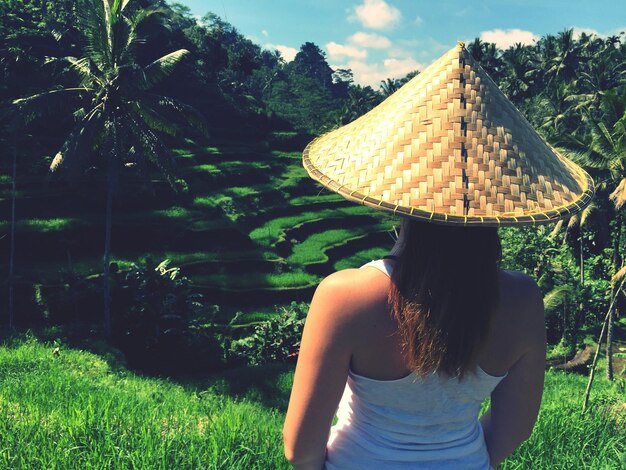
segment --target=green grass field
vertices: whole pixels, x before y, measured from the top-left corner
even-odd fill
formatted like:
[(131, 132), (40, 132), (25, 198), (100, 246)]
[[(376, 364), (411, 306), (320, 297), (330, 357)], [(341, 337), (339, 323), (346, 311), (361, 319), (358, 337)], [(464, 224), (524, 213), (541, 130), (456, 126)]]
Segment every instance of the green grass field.
[[(29, 339), (5, 344), (0, 350), (0, 468), (65, 469), (103, 468), (135, 468), (280, 469), (289, 468), (282, 455), (281, 427), (292, 380), (292, 371), (289, 366), (277, 365), (232, 370), (218, 375), (171, 380), (137, 376), (111, 361), (112, 366), (101, 357), (87, 352), (62, 348), (59, 355), (53, 355), (53, 346)], [(626, 411), (623, 379), (609, 385), (600, 373), (592, 392), (591, 407), (583, 417), (580, 413), (582, 396), (587, 378), (579, 375), (547, 372), (545, 393), (539, 420), (532, 437), (501, 465), (501, 469), (617, 469), (626, 467)]]

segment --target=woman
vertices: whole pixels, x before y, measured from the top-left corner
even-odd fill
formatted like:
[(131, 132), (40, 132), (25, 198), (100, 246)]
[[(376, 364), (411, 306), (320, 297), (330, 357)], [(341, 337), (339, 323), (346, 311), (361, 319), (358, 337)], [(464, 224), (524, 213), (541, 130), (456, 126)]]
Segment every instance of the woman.
[[(594, 184), (586, 174), (546, 145), (460, 44), (376, 108), (358, 120), (312, 142), (305, 151), (304, 164), (312, 177), (349, 199), (404, 216), (401, 233), (390, 257), (330, 275), (316, 289), (305, 326), (284, 430), (285, 456), (298, 469), (460, 469), (488, 469), (496, 466), (530, 435), (539, 409), (542, 394), (546, 347), (542, 295), (533, 280), (523, 274), (498, 270), (500, 247), (496, 226), (548, 222), (573, 214), (590, 202)], [(491, 394), (491, 408), (478, 419), (481, 402)], [(338, 419), (331, 431), (334, 413)]]
[[(498, 270), (499, 241), (495, 229), (464, 229), (413, 222), (404, 223), (401, 234), (408, 241), (396, 260), (390, 259), (358, 269), (340, 271), (326, 278), (317, 289), (307, 318), (285, 428), (285, 447), (288, 458), (296, 468), (323, 469), (330, 425), (349, 376), (353, 387), (365, 388), (375, 395), (371, 403), (359, 403), (351, 410), (347, 396), (346, 411), (367, 414), (364, 421), (341, 415), (328, 447), (329, 468), (393, 468), (394, 460), (400, 469), (407, 458), (424, 465), (414, 468), (486, 468), (497, 465), (530, 435), (540, 405), (545, 361), (545, 340), (542, 296), (534, 282), (522, 274)], [(481, 402), (493, 389), (491, 409), (481, 419), (486, 449), (481, 446), (483, 438), (473, 425)], [(387, 413), (401, 413), (406, 410), (407, 420), (375, 418), (383, 407)], [(413, 393), (415, 400), (381, 400), (379, 395)], [(431, 371), (448, 369), (443, 384), (434, 384)], [(376, 442), (382, 439), (400, 450), (376, 449)], [(443, 400), (441, 394), (451, 394), (450, 388), (461, 390), (461, 397)], [(415, 437), (422, 433), (421, 444), (413, 445), (405, 437), (408, 431)], [(443, 441), (445, 459), (434, 443)], [(372, 427), (382, 438), (368, 438)], [(466, 423), (458, 419), (459, 413), (469, 413)], [(466, 435), (458, 439), (454, 427)], [(438, 395), (425, 401), (424, 394)], [(351, 429), (354, 422), (360, 427)]]

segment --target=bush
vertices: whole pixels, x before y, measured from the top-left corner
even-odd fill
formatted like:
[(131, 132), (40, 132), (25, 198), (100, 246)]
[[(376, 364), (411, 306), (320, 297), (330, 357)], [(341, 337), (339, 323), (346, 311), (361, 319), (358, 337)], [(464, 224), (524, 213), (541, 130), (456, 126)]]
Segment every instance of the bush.
[(121, 272), (114, 270), (113, 307), (114, 342), (123, 351), (130, 366), (151, 372), (171, 374), (213, 370), (221, 367), (223, 355), (215, 333), (214, 317), (219, 309), (213, 305), (205, 305), (202, 295), (192, 291), (189, 279), (179, 276), (179, 268), (169, 267), (169, 260), (165, 260), (157, 266), (148, 258), (145, 268), (135, 265), (129, 270)]
[(306, 303), (293, 302), (287, 307), (283, 307), (278, 310), (277, 315), (268, 320), (255, 325), (251, 334), (240, 339), (233, 340), (230, 345), (230, 358), (231, 362), (241, 361), (253, 366), (273, 362), (286, 362), (295, 360), (299, 349), (301, 336), (308, 307)]

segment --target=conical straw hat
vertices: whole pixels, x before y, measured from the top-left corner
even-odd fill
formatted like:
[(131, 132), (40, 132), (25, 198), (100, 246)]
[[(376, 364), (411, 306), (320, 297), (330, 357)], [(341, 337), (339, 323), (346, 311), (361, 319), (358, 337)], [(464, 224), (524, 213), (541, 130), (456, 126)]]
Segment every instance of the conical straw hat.
[(435, 223), (489, 226), (544, 223), (567, 217), (583, 209), (593, 198), (593, 181), (587, 173), (547, 144), (465, 49), (463, 43), (453, 48), (374, 109), (349, 124), (321, 136), (307, 146), (303, 155), (303, 164), (311, 177), (347, 199), (397, 214)]

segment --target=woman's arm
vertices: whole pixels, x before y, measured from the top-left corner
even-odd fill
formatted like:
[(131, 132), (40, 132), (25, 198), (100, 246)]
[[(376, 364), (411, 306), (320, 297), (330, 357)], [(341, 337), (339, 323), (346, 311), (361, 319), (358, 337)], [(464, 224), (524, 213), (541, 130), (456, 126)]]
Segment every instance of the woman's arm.
[(313, 298), (306, 320), (288, 409), (283, 431), (285, 455), (296, 469), (322, 469), (324, 464), (326, 445), (333, 417), (345, 387), (351, 358), (353, 332), (350, 324), (355, 305), (349, 275), (350, 270), (333, 274), (320, 283)]
[(525, 338), (524, 351), (521, 357), (509, 371), (507, 376), (496, 388), (491, 395), (491, 408), (480, 419), (490, 457), (491, 464), (494, 468), (508, 456), (524, 441), (530, 437), (539, 411), (543, 389), (546, 351), (545, 323), (542, 295), (534, 281), (527, 280), (524, 285), (528, 301), (526, 308), (522, 310), (519, 333)]

